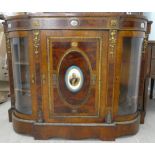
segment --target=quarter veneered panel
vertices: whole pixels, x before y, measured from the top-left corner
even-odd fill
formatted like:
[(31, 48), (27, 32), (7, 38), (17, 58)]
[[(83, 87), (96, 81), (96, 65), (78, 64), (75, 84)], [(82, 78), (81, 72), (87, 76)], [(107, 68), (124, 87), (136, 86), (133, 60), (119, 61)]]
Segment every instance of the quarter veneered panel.
[[(97, 72), (97, 56), (99, 51), (99, 47), (100, 43), (98, 38), (90, 38), (86, 39), (76, 38), (66, 38), (61, 39), (55, 38), (54, 39), (50, 38), (50, 50), (52, 57), (52, 71), (52, 76), (54, 73), (55, 77), (52, 81), (52, 87), (51, 85), (52, 90), (49, 92), (53, 92), (51, 103), (50, 103), (53, 110), (51, 112), (51, 116), (82, 116), (80, 115), (87, 116), (96, 116), (97, 112), (98, 96), (98, 92), (97, 94), (98, 89), (96, 81), (98, 78), (96, 74)], [(79, 75), (82, 75), (81, 79), (78, 79), (77, 75), (74, 75), (74, 71), (72, 75), (67, 77), (72, 78), (67, 81), (73, 81), (73, 87), (76, 87), (76, 83), (78, 86), (78, 82), (82, 82), (81, 87), (77, 91), (73, 91), (69, 89), (66, 83), (66, 75), (70, 68), (79, 69)]]

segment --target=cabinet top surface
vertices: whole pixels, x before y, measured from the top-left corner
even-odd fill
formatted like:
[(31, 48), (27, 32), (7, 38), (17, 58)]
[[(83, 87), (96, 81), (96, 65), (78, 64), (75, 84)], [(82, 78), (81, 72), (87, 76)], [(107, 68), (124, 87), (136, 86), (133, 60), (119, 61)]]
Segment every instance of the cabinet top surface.
[(63, 12), (57, 13), (59, 12), (42, 13), (38, 12), (40, 13), (19, 13), (18, 15), (12, 16), (6, 18), (5, 27), (5, 31), (27, 30), (40, 29), (44, 30), (59, 29), (91, 29), (98, 30), (96, 29), (105, 30), (111, 29), (126, 30), (131, 30), (146, 31), (147, 25), (147, 20), (144, 16), (138, 15), (131, 15), (133, 14), (128, 15), (124, 13), (102, 12)]
[(39, 12), (35, 13), (27, 13), (25, 14), (23, 13), (12, 16), (9, 16), (5, 19), (8, 20), (22, 18), (42, 18), (59, 17), (118, 17), (135, 18), (139, 18), (146, 19), (146, 17), (141, 15), (126, 14), (122, 12), (123, 13), (119, 12), (48, 12), (40, 13), (42, 12)]
[(155, 45), (155, 40), (149, 40), (148, 43), (151, 44)]

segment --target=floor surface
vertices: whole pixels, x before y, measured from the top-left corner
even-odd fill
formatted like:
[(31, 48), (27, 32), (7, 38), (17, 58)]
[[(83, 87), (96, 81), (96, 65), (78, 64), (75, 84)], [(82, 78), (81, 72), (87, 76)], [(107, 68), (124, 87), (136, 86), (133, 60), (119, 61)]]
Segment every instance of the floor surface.
[(0, 79), (0, 103), (1, 103), (7, 100), (8, 95), (9, 91), (9, 86), (7, 81), (1, 81)]
[[(94, 139), (80, 140), (76, 141), (72, 140), (56, 139), (42, 140), (34, 140), (34, 138), (33, 137), (24, 135), (18, 134), (13, 130), (12, 123), (9, 123), (8, 118), (8, 114), (7, 112), (10, 107), (10, 103), (9, 101), (2, 104), (0, 104), (0, 142), (5, 142), (3, 143), (9, 142), (9, 143), (13, 142), (22, 143), (20, 142), (26, 143), (30, 143), (44, 142), (48, 143), (53, 142), (53, 143), (72, 142), (77, 142), (79, 143), (84, 142), (88, 143), (95, 142), (107, 142)], [(118, 138), (113, 142), (118, 143), (132, 143), (130, 142), (136, 143), (141, 142), (139, 143), (148, 142), (155, 142), (155, 100), (150, 100), (147, 107), (147, 112), (145, 120), (145, 124), (141, 125), (140, 126), (139, 132), (135, 135)]]

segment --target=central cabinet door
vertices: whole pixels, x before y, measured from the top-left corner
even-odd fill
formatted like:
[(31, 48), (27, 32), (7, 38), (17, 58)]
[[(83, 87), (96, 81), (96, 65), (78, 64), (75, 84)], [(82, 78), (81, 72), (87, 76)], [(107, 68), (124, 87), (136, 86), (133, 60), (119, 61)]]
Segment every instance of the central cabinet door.
[(106, 98), (106, 63), (106, 43), (107, 33), (99, 31), (89, 31), (67, 30), (55, 31), (42, 31), (41, 36), (42, 42), (46, 42), (42, 48), (42, 54), (43, 64), (47, 65), (42, 65), (43, 75), (43, 80), (42, 84), (43, 90), (43, 96), (44, 112), (46, 121), (53, 122), (104, 122), (104, 113)]

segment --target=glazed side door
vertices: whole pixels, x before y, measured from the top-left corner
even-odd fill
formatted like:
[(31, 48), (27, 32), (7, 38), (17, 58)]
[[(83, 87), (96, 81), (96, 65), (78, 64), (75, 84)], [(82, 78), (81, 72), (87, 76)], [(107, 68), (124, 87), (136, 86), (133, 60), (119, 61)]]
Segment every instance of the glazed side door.
[(117, 115), (116, 120), (119, 121), (126, 120), (130, 120), (137, 116), (138, 108), (139, 87), (140, 83), (140, 71), (141, 65), (142, 49), (143, 41), (145, 34), (144, 32), (130, 31), (122, 31), (117, 35), (119, 35), (118, 48), (117, 50), (119, 57), (117, 57), (118, 66), (116, 71), (119, 76), (117, 86), (115, 90), (116, 91), (118, 96), (116, 96), (118, 105), (116, 103), (115, 106), (115, 115)]
[(32, 42), (32, 36), (31, 32), (23, 31), (18, 31), (16, 32), (11, 32), (9, 33), (10, 45), (10, 51), (12, 51), (8, 53), (9, 65), (10, 82), (11, 90), (10, 88), (11, 94), (11, 99), (12, 97), (14, 101), (11, 106), (15, 108), (15, 114), (20, 118), (27, 119), (27, 120), (31, 119), (35, 119), (36, 115), (35, 106), (36, 105), (31, 103), (36, 103), (35, 96), (35, 81), (34, 83), (32, 77), (34, 77), (34, 65), (33, 61)]
[(41, 49), (42, 53), (42, 76), (44, 80), (42, 84), (43, 91), (43, 101), (44, 119), (48, 122), (104, 122), (104, 114), (106, 102), (106, 79), (107, 57), (107, 39), (108, 32), (97, 31), (89, 30), (85, 31), (79, 30), (53, 30), (49, 31), (41, 31), (41, 41), (43, 45)]

